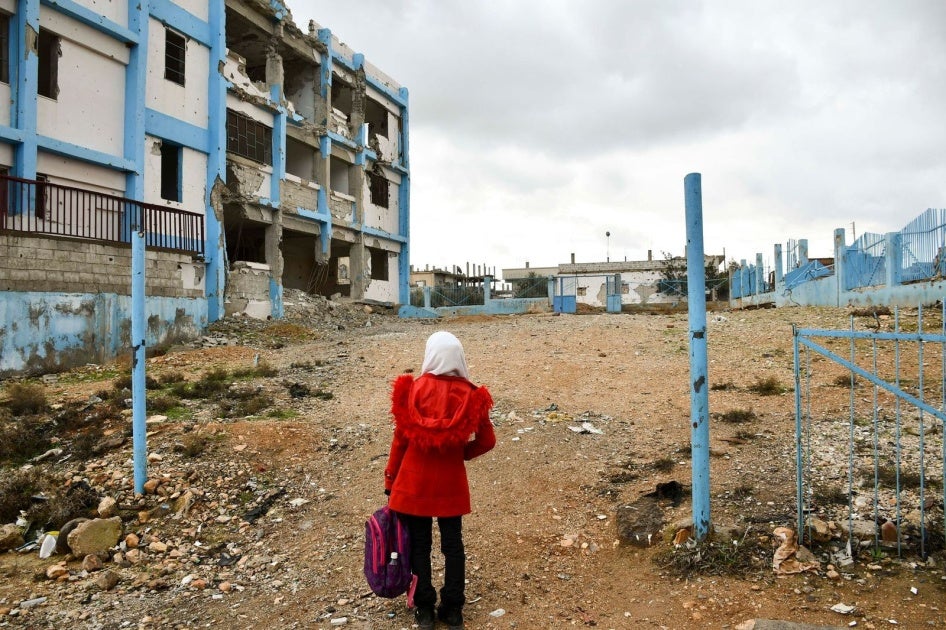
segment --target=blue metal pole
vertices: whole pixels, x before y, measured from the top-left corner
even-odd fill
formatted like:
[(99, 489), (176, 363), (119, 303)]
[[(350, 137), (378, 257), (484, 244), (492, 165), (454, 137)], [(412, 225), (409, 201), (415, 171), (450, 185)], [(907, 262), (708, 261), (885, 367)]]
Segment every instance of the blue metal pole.
[(697, 540), (704, 539), (710, 529), (709, 420), (707, 362), (705, 275), (702, 208), (701, 174), (692, 172), (684, 178), (686, 215), (688, 306), (690, 347), (691, 407), (692, 499), (694, 530)]
[[(145, 233), (146, 228), (144, 207), (131, 204), (127, 225), (132, 254), (131, 287), (132, 407), (134, 487), (137, 493), (143, 493), (147, 475), (146, 403), (146, 306), (145, 283), (146, 250)], [(146, 0), (135, 3), (129, 2), (129, 25), (132, 31), (138, 34), (138, 44), (131, 48), (127, 72), (126, 101), (125, 156), (137, 166), (137, 172), (129, 172), (126, 177), (126, 195), (135, 200), (144, 200), (144, 163), (145, 103), (144, 99), (147, 68), (148, 32), (150, 3)]]
[(145, 238), (144, 209), (136, 204), (133, 211), (137, 213), (131, 237), (132, 253), (132, 274), (131, 283), (132, 313), (131, 329), (133, 360), (132, 367), (133, 440), (134, 483), (136, 493), (143, 493), (147, 474), (145, 360), (146, 356), (145, 323)]

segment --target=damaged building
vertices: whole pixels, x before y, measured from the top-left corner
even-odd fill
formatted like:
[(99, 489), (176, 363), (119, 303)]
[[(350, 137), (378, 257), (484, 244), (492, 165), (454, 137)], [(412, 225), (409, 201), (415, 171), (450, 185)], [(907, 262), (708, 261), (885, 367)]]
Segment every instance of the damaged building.
[(144, 266), (148, 345), (165, 344), (196, 335), (209, 323), (229, 314), (281, 318), (284, 289), (386, 303), (408, 302), (409, 186), (408, 91), (312, 20), (304, 30), (296, 25), (288, 7), (277, 0), (163, 0), (142, 4), (131, 2), (0, 0), (0, 211), (0, 373), (52, 371), (80, 363), (105, 361), (129, 348), (132, 235), (143, 232), (146, 250)]

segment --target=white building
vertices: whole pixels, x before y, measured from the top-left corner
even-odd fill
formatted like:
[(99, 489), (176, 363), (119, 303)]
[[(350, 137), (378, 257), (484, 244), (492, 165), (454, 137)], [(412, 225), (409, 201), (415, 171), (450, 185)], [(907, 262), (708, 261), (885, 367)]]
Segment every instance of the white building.
[(395, 303), (408, 302), (409, 161), (408, 160), (408, 92), (313, 21), (303, 33), (280, 0), (156, 0), (146, 3), (117, 0), (0, 0), (0, 293), (0, 372), (47, 371), (78, 363), (104, 360), (128, 349), (133, 235), (144, 227), (148, 346), (191, 336), (226, 313), (243, 312), (260, 317), (281, 317), (283, 287)]

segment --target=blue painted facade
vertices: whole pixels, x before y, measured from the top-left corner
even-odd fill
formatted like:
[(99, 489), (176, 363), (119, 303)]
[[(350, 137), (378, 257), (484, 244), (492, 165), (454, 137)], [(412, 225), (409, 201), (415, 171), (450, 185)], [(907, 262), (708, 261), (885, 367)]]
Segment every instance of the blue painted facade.
[[(194, 335), (227, 313), (228, 268), (233, 261), (227, 252), (228, 136), (228, 102), (245, 101), (271, 117), (272, 162), (268, 167), (269, 186), (254, 203), (267, 207), (278, 223), (286, 213), (309, 223), (319, 248), (316, 264), (334, 264), (334, 248), (380, 243), (397, 258), (391, 294), (404, 303), (408, 300), (410, 176), (408, 154), (408, 92), (382, 75), (376, 76), (364, 57), (345, 48), (327, 28), (304, 34), (295, 25), (283, 2), (248, 3), (237, 0), (127, 0), (127, 10), (83, 0), (19, 0), (9, 20), (9, 119), (0, 118), (0, 163), (11, 176), (34, 181), (40, 172), (58, 184), (80, 187), (162, 206), (155, 153), (164, 144), (179, 148), (178, 185), (179, 208), (204, 215), (204, 256), (192, 262), (199, 270), (199, 287), (183, 282), (176, 296), (172, 286), (155, 289), (148, 275), (154, 264), (174, 266), (177, 259), (146, 262), (145, 250), (151, 243), (133, 211), (120, 216), (132, 266), (121, 273), (132, 290), (98, 289), (86, 272), (111, 276), (117, 272), (89, 257), (87, 270), (80, 259), (73, 279), (67, 272), (47, 289), (31, 290), (28, 279), (0, 254), (0, 309), (4, 331), (0, 340), (0, 376), (20, 372), (51, 371), (74, 365), (94, 342), (97, 360), (106, 360), (134, 348), (143, 360), (145, 347)], [(286, 33), (281, 52), (293, 50), (318, 64), (316, 93), (323, 99), (307, 117), (300, 114), (286, 97), (281, 73), (266, 77), (267, 88), (262, 97), (250, 97), (221, 71), (228, 58), (228, 16), (254, 14), (259, 18), (246, 23), (271, 25), (270, 38)], [(329, 130), (332, 79), (337, 70), (365, 77), (361, 88), (387, 99), (389, 110), (398, 112), (396, 159), (387, 160), (369, 145), (366, 132), (351, 139)], [(396, 216), (388, 232), (365, 219), (363, 194), (349, 220), (342, 221), (330, 211), (329, 157), (340, 147), (355, 154), (354, 164), (362, 169), (383, 167), (397, 178)], [(71, 49), (63, 48), (58, 73), (61, 86), (78, 77), (98, 77), (99, 67), (111, 73), (116, 63), (123, 66), (124, 85), (102, 84), (107, 89), (88, 89), (88, 101), (70, 94), (42, 96), (38, 33), (58, 31)], [(311, 179), (320, 187), (309, 205), (283, 194), (290, 181), (289, 148), (291, 135), (314, 134), (313, 159), (320, 165)], [(57, 129), (48, 122), (48, 111), (93, 111), (114, 108), (117, 133), (89, 137), (70, 129)], [(150, 41), (155, 33), (167, 31), (184, 36), (187, 69), (207, 66), (206, 76), (187, 75), (180, 88), (165, 82), (164, 41)], [(296, 261), (281, 259), (281, 225), (275, 230), (267, 262), (275, 256), (266, 296), (273, 318), (283, 316), (283, 269)], [(68, 53), (79, 47), (92, 51), (94, 67), (83, 67)], [(367, 297), (368, 276), (352, 298)], [(189, 106), (175, 109), (176, 94), (183, 94)], [(133, 335), (131, 322), (133, 309), (141, 313)], [(363, 253), (361, 264), (368, 269), (370, 253)], [(97, 50), (103, 41), (117, 53)], [(202, 180), (195, 190), (194, 173)]]

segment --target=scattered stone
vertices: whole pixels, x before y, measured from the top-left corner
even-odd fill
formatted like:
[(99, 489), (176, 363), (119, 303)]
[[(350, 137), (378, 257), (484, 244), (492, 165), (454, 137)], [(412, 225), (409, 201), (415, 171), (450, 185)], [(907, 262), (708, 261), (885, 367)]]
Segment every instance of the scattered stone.
[(489, 613), (490, 615), (491, 616), (497, 618), (501, 617), (506, 614), (506, 612), (503, 608), (499, 608)]
[(95, 519), (81, 523), (72, 531), (68, 535), (67, 543), (73, 555), (77, 557), (105, 552), (118, 543), (122, 533), (122, 523), (120, 517), (113, 517), (108, 519)]
[(809, 516), (806, 522), (805, 533), (810, 533), (811, 538), (814, 542), (823, 543), (830, 541), (831, 537), (831, 531), (827, 522), (813, 516)]
[(57, 539), (56, 552), (58, 554), (65, 554), (70, 553), (70, 550), (68, 542), (68, 537), (73, 530), (80, 524), (88, 521), (90, 519), (84, 518), (77, 518), (69, 521), (61, 528)]
[(162, 553), (166, 552), (168, 548), (167, 544), (160, 541), (152, 541), (148, 547), (149, 551), (156, 553)]
[(106, 496), (100, 500), (97, 510), (99, 517), (104, 518), (110, 518), (117, 515), (117, 503), (114, 498)]
[(19, 547), (24, 544), (24, 540), (21, 529), (15, 524), (10, 524), (0, 525), (0, 552), (4, 552)]
[(140, 540), (138, 536), (134, 533), (129, 533), (124, 540), (126, 547), (130, 549), (134, 549), (139, 546)]
[(81, 566), (83, 570), (90, 573), (104, 569), (104, 564), (99, 556), (94, 554), (89, 554), (84, 557)]
[(130, 564), (135, 565), (140, 564), (144, 558), (144, 554), (142, 553), (141, 549), (136, 548), (128, 550), (125, 554), (125, 558)]
[(40, 605), (47, 601), (47, 597), (43, 596), (19, 602), (18, 608), (22, 610), (26, 610)]
[(58, 563), (51, 566), (46, 569), (46, 577), (49, 579), (54, 580), (69, 574), (69, 570), (65, 565), (65, 561)]
[(143, 490), (146, 495), (150, 495), (155, 494), (156, 490), (160, 483), (160, 480), (156, 479), (148, 479), (143, 485)]
[(109, 591), (119, 584), (119, 576), (112, 571), (106, 570), (98, 575), (94, 580), (94, 584), (103, 591)]

